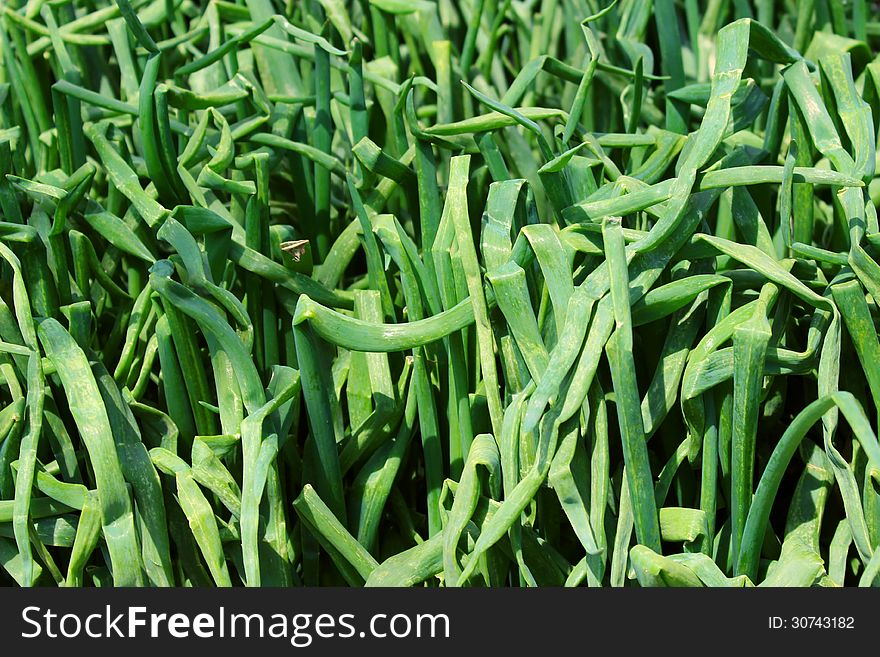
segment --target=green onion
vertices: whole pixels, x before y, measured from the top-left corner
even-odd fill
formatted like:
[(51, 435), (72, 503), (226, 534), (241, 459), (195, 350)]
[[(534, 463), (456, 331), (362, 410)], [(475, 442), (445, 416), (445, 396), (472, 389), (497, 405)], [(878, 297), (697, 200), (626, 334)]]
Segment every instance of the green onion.
[(880, 69), (871, 58), (880, 40), (867, 3), (697, 2), (432, 2), (428, 1), (183, 3), (72, 0), (59, 3), (7, 3), (0, 24), (0, 585), (37, 586), (870, 586), (880, 584), (880, 333), (880, 224), (876, 210)]

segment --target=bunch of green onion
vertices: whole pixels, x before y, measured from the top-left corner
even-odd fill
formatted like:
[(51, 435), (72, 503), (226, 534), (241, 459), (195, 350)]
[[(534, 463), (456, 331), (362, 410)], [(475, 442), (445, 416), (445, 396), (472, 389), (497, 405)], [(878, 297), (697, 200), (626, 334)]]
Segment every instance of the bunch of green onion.
[(865, 0), (712, 2), (556, 0), (114, 0), (5, 0), (0, 18), (0, 584), (79, 586), (812, 586), (880, 584), (880, 340), (880, 237), (876, 151), (880, 101), (879, 19)]

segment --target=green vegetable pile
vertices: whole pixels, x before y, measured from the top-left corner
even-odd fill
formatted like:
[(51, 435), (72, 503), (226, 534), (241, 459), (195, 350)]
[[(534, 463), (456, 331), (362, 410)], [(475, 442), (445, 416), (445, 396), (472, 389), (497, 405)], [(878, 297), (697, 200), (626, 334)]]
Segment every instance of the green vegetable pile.
[(5, 0), (0, 18), (0, 585), (357, 586), (831, 586), (880, 584), (880, 340), (880, 234), (875, 151), (880, 110), (880, 17), (866, 0), (694, 1), (486, 0)]

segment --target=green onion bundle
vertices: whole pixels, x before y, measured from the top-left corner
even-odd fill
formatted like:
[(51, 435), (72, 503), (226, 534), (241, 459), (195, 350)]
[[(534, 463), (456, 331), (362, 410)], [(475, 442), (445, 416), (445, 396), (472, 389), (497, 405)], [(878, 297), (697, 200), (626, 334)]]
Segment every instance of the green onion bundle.
[(301, 0), (6, 0), (0, 14), (0, 584), (79, 586), (832, 586), (880, 584), (880, 340), (880, 236), (876, 152), (880, 99), (879, 19), (865, 0), (714, 2), (554, 0)]

